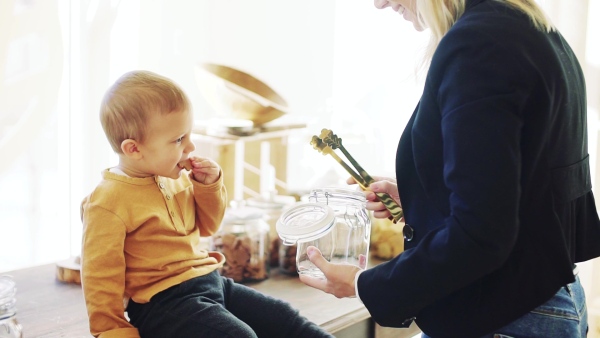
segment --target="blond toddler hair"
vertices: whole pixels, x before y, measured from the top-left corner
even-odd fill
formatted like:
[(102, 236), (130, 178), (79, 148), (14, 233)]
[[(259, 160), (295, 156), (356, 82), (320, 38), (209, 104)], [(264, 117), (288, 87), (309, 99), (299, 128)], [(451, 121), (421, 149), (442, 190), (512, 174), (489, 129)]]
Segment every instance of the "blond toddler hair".
[(103, 129), (112, 148), (117, 154), (122, 154), (121, 145), (124, 140), (131, 139), (141, 142), (145, 141), (147, 121), (151, 114), (168, 114), (174, 112), (190, 111), (191, 105), (187, 96), (181, 88), (170, 79), (149, 71), (135, 70), (124, 74), (108, 89), (102, 101), (100, 111), (100, 118)]

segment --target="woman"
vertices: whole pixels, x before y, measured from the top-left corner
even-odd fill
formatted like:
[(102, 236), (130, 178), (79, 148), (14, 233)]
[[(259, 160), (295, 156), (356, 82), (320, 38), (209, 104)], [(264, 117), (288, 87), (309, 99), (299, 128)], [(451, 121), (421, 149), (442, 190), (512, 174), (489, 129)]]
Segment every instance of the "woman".
[[(426, 337), (492, 337), (497, 334), (513, 337), (586, 337), (587, 317), (584, 293), (576, 274), (576, 263), (600, 256), (600, 223), (591, 189), (587, 143), (585, 83), (581, 69), (573, 52), (533, 0), (374, 0), (377, 8), (390, 7), (412, 23), (417, 30), (430, 29), (431, 39), (424, 64), (429, 66), (422, 96), (400, 139), (396, 160), (396, 179), (381, 180), (371, 185), (371, 191), (390, 193), (402, 205), (405, 215), (405, 252), (388, 262), (362, 272), (356, 267), (328, 263), (314, 247), (309, 254), (311, 261), (324, 271), (326, 281), (301, 275), (303, 283), (340, 297), (359, 297), (376, 321), (383, 326), (404, 327), (415, 320)], [(372, 192), (367, 192), (368, 207), (376, 217), (388, 217), (388, 213)]]

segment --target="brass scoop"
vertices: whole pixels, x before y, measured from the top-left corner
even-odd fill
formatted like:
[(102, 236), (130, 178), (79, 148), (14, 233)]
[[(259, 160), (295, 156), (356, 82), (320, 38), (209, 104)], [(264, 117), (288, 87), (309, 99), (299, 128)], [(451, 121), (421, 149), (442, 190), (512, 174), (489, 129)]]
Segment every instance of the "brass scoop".
[[(376, 181), (354, 160), (354, 159), (345, 148), (342, 144), (342, 140), (329, 129), (322, 129), (320, 136), (321, 137), (313, 136), (310, 142), (314, 149), (320, 152), (324, 155), (330, 155), (353, 177), (363, 190), (367, 190), (370, 184)], [(375, 193), (379, 199), (390, 212), (391, 214), (390, 219), (396, 224), (403, 216), (403, 212), (400, 206), (386, 193)], [(356, 168), (357, 172), (347, 164), (335, 153), (335, 149), (340, 149), (341, 151), (352, 165)]]

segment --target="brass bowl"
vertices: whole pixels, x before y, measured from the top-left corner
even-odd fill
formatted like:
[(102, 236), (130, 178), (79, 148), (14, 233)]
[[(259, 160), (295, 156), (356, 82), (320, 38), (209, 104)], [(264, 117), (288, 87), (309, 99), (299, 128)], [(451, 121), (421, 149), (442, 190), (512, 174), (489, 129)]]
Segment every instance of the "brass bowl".
[(210, 63), (201, 63), (196, 68), (196, 78), (201, 91), (208, 102), (216, 110), (218, 115), (224, 116), (229, 118), (249, 120), (253, 122), (255, 126), (259, 126), (282, 116), (288, 112), (288, 105), (284, 99), (265, 83), (246, 73), (236, 69), (222, 65)]

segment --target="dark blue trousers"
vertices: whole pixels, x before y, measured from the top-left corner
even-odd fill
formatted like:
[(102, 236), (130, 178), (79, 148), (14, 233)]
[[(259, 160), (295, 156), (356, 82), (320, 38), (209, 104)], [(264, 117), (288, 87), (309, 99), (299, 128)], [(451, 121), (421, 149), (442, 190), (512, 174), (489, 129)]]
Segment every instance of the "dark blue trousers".
[(263, 337), (267, 338), (286, 337), (334, 337), (302, 316), (286, 302), (263, 294), (253, 289), (222, 276), (216, 271), (208, 275), (192, 279), (163, 291), (153, 296), (149, 303), (140, 304), (130, 300), (127, 311), (131, 324), (138, 328), (141, 337), (163, 338), (211, 337), (226, 338)]
[[(550, 300), (513, 322), (480, 338), (495, 338), (497, 337), (506, 338), (586, 338), (588, 330), (588, 320), (587, 309), (584, 290), (580, 282), (579, 277), (576, 276), (576, 281), (561, 288)], [(421, 338), (432, 338), (423, 333)]]

